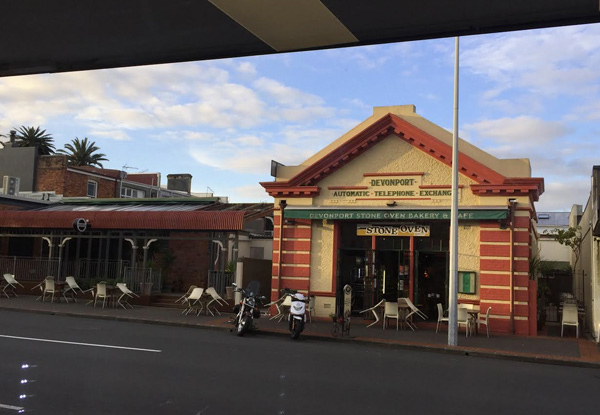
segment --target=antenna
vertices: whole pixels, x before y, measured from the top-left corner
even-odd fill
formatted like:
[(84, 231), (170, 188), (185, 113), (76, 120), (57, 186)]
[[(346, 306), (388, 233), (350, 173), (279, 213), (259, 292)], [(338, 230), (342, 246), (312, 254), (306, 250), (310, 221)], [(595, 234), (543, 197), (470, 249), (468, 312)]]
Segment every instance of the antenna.
[(138, 170), (138, 168), (136, 167), (128, 166), (127, 164), (121, 167), (123, 168), (121, 169), (126, 170)]
[(214, 194), (214, 190), (212, 189), (208, 186), (207, 187), (207, 193), (210, 193)]

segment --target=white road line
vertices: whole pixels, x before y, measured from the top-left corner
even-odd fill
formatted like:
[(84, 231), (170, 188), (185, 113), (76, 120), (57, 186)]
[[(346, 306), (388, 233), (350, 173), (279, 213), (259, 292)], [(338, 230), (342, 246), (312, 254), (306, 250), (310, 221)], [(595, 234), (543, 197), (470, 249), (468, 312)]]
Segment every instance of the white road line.
[(0, 404), (0, 409), (7, 409), (17, 411), (25, 409), (23, 407), (19, 407), (11, 405)]
[(161, 350), (149, 349), (119, 346), (98, 344), (85, 343), (55, 340), (35, 338), (24, 337), (5, 335), (0, 335), (0, 337), (13, 339), (34, 341), (55, 343), (68, 344), (74, 345), (95, 347), (108, 348), (128, 350), (137, 351), (158, 353), (162, 352)]

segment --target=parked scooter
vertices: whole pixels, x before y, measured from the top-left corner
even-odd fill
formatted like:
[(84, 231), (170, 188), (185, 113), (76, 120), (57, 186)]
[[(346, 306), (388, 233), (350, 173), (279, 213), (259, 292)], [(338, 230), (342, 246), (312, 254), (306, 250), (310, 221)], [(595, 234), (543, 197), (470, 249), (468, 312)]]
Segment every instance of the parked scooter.
[(291, 333), (291, 338), (296, 341), (299, 337), (301, 332), (303, 331), (306, 320), (306, 300), (303, 294), (297, 293), (292, 295), (292, 301), (290, 309), (289, 320), (289, 329)]
[(248, 289), (237, 288), (237, 284), (233, 284), (235, 292), (241, 292), (242, 295), (242, 299), (240, 303), (234, 307), (235, 318), (231, 321), (235, 328), (236, 334), (239, 336), (243, 336), (248, 330), (255, 329), (254, 323), (254, 319), (260, 317), (259, 305), (264, 299), (264, 297), (258, 295), (260, 290), (260, 283), (256, 281), (249, 282)]

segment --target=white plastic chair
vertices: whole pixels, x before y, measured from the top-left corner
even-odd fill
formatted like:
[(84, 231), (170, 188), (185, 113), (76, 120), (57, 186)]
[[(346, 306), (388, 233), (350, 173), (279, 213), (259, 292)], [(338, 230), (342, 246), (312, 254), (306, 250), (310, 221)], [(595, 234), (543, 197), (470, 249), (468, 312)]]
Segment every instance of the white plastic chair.
[(561, 325), (561, 337), (563, 337), (563, 331), (565, 325), (576, 326), (576, 338), (578, 338), (578, 315), (577, 306), (574, 304), (565, 304), (563, 308), (562, 318)]
[(481, 324), (485, 324), (486, 325), (487, 335), (488, 339), (489, 337), (489, 329), (490, 331), (489, 324), (490, 312), (492, 307), (488, 307), (488, 308), (485, 315), (485, 320), (484, 320), (480, 318), (476, 321), (478, 327), (480, 327)]
[(414, 305), (410, 299), (410, 298), (407, 297), (403, 299), (407, 302), (406, 303), (410, 308), (413, 312), (415, 314), (424, 320), (427, 320), (428, 317), (420, 310)]
[(57, 292), (55, 283), (54, 279), (55, 278), (50, 276), (45, 278), (44, 283), (44, 287), (42, 295), (42, 302), (44, 302), (47, 296), (51, 295), (51, 302), (53, 302), (55, 293)]
[(277, 321), (281, 322), (289, 313), (292, 303), (292, 296), (290, 295), (286, 295), (283, 301), (280, 303), (279, 308), (279, 320)]
[(361, 311), (360, 310), (359, 314), (364, 313), (371, 311), (375, 317), (375, 321), (367, 326), (367, 328), (372, 326), (378, 323), (379, 319), (379, 315), (377, 312), (380, 307), (382, 307), (385, 302), (385, 298), (378, 303), (372, 307)]
[(464, 307), (459, 305), (458, 307), (457, 314), (457, 324), (459, 328), (461, 325), (465, 325), (466, 337), (468, 337), (471, 325), (471, 320), (469, 316), (467, 307)]
[(398, 331), (400, 317), (399, 313), (398, 302), (384, 302), (383, 328), (385, 331), (387, 319), (396, 319), (397, 324), (396, 325), (396, 330)]
[(436, 329), (436, 333), (440, 332), (439, 331), (439, 327), (440, 323), (446, 322), (447, 323), (449, 322), (449, 318), (444, 316), (444, 311), (441, 303), (437, 303), (438, 317)]
[(96, 290), (94, 298), (94, 307), (95, 307), (98, 300), (98, 299), (102, 299), (102, 306), (104, 309), (106, 302), (106, 301), (109, 297), (107, 293), (107, 291), (106, 282), (101, 281), (103, 282), (99, 282), (96, 286)]
[(282, 314), (281, 309), (281, 305), (285, 299), (285, 295), (280, 298), (267, 304), (265, 304), (265, 307), (269, 307), (269, 308), (274, 305), (277, 311), (274, 315), (270, 317), (270, 320), (277, 319), (275, 318), (280, 318)]
[(126, 306), (133, 308), (133, 304), (132, 306), (128, 301), (129, 298), (139, 297), (139, 296), (127, 288), (125, 283), (117, 283), (116, 285), (122, 293), (119, 297), (116, 303), (125, 309), (126, 309)]
[(315, 296), (313, 295), (309, 295), (309, 302), (308, 302), (306, 311), (307, 311), (309, 319), (309, 322), (312, 322), (312, 315), (314, 315), (315, 311)]
[(180, 297), (174, 302), (176, 303), (180, 303), (180, 301), (183, 305), (186, 301), (186, 298), (190, 295), (193, 290), (194, 289), (198, 287), (196, 285), (192, 285), (188, 288), (187, 292)]
[(204, 289), (199, 287), (195, 287), (192, 291), (189, 296), (186, 296), (187, 308), (181, 313), (187, 315), (196, 307), (197, 313), (195, 314), (199, 315), (203, 308), (202, 297), (204, 293)]
[[(210, 308), (211, 304), (215, 303), (219, 305), (220, 306), (226, 305), (228, 303), (219, 295), (214, 287), (208, 287), (205, 292), (206, 294), (211, 296), (211, 300), (206, 304), (206, 308), (208, 312), (210, 312), (214, 317), (214, 313), (213, 313)], [(217, 308), (213, 305), (213, 308), (220, 316), (221, 314)]]
[(78, 284), (73, 276), (67, 276), (65, 280), (68, 286), (68, 288), (64, 290), (62, 294), (65, 299), (66, 303), (68, 300), (67, 293), (70, 293), (72, 298), (75, 303), (76, 301), (77, 290), (82, 294), (93, 291), (93, 289), (91, 288), (87, 290), (83, 290)]
[(6, 284), (2, 290), (4, 294), (8, 298), (10, 298), (9, 293), (8, 295), (7, 289), (11, 289), (10, 290), (15, 297), (19, 297), (18, 296), (15, 291), (17, 287), (17, 285), (23, 287), (24, 289), (24, 286), (17, 281), (16, 280), (13, 274), (10, 274), (6, 273), (8, 274), (3, 274), (3, 276), (6, 282)]

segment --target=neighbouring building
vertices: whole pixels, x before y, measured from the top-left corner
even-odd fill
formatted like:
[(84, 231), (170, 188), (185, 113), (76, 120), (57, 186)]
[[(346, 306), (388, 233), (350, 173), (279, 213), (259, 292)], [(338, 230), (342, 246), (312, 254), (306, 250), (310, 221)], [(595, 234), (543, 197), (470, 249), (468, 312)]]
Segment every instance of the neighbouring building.
[[(272, 162), (274, 181), (261, 183), (269, 195), (275, 198), (272, 283), (271, 299), (277, 299), (285, 287), (316, 296), (316, 312), (321, 318), (340, 311), (345, 285), (352, 288), (352, 312), (356, 314), (384, 299), (394, 301), (399, 297), (408, 297), (432, 319), (437, 317), (437, 302), (447, 308), (449, 264), (449, 225), (450, 221), (452, 140), (451, 133), (419, 116), (412, 105), (375, 108), (372, 116), (298, 166), (287, 166)], [(492, 332), (536, 335), (536, 282), (529, 276), (529, 260), (538, 250), (535, 203), (544, 191), (544, 179), (531, 177), (529, 159), (498, 159), (461, 139), (459, 147), (459, 302), (478, 303), (483, 311), (491, 306), (490, 327)]]

